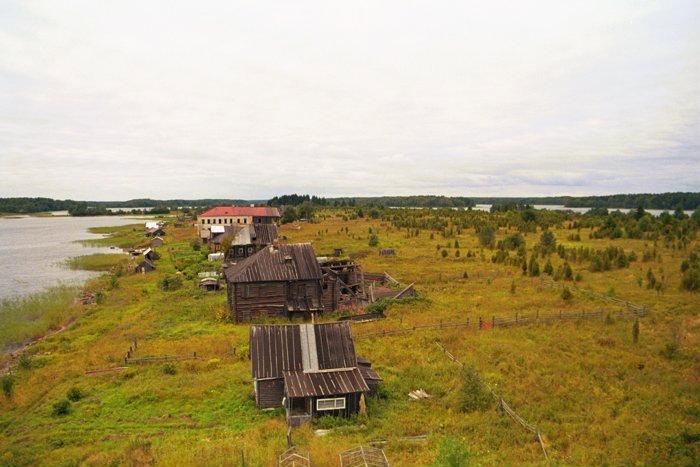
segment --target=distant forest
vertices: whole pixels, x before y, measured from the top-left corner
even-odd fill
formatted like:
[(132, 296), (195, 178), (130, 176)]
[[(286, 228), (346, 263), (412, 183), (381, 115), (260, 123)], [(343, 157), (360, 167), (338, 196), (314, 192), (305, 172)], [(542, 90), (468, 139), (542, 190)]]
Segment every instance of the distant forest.
[(101, 215), (108, 214), (107, 208), (120, 208), (126, 210), (132, 210), (136, 208), (162, 208), (169, 207), (176, 208), (180, 206), (201, 207), (220, 205), (236, 205), (252, 203), (262, 203), (266, 201), (249, 201), (237, 199), (198, 199), (194, 200), (176, 199), (165, 200), (143, 199), (135, 199), (124, 201), (90, 201), (58, 200), (40, 197), (35, 198), (25, 197), (0, 198), (0, 213), (15, 213), (19, 214), (58, 211), (68, 211), (72, 215)]
[(680, 207), (686, 210), (694, 210), (700, 206), (700, 193), (686, 192), (654, 194), (625, 194), (577, 197), (570, 196), (548, 197), (453, 197), (429, 195), (415, 196), (347, 197), (327, 198), (296, 194), (276, 196), (269, 200), (213, 199), (180, 199), (158, 200), (146, 198), (123, 201), (88, 201), (58, 200), (40, 197), (34, 198), (25, 197), (9, 198), (0, 198), (0, 213), (31, 213), (67, 210), (72, 215), (92, 215), (109, 214), (106, 208), (120, 208), (127, 210), (144, 207), (155, 208), (159, 211), (169, 208), (184, 206), (199, 208), (221, 205), (267, 204), (273, 206), (297, 206), (304, 203), (323, 206), (367, 206), (404, 207), (469, 207), (477, 204), (562, 205), (567, 207), (636, 208), (673, 210)]

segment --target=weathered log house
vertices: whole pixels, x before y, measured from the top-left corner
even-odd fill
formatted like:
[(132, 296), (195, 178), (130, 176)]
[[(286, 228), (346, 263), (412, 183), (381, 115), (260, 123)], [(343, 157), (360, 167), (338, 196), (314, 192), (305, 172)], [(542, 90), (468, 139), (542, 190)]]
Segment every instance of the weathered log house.
[(275, 243), (236, 263), (229, 264), (225, 268), (227, 284), (228, 302), (234, 322), (247, 322), (253, 319), (271, 316), (291, 317), (299, 315), (307, 315), (323, 311), (322, 294), (322, 274), (311, 244), (280, 244)]
[(281, 325), (256, 325), (251, 327), (250, 342), (250, 352), (256, 404), (261, 408), (285, 407), (288, 424), (295, 426), (321, 415), (350, 416), (360, 411), (361, 399), (375, 389), (380, 379), (367, 360), (357, 358), (349, 324), (345, 321), (320, 324)]

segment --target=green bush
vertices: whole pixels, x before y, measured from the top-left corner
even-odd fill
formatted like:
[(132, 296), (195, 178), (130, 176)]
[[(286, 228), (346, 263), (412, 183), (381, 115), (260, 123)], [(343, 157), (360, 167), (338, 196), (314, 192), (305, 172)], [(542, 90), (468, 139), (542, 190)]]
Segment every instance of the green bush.
[(32, 368), (32, 360), (31, 358), (28, 354), (24, 353), (20, 355), (18, 362), (19, 367), (26, 370)]
[(64, 416), (70, 413), (71, 409), (71, 405), (69, 399), (63, 399), (53, 404), (52, 409), (52, 414), (55, 416)]
[(167, 275), (159, 282), (160, 288), (165, 291), (171, 291), (176, 290), (182, 287), (182, 278), (178, 275), (173, 276)]
[(9, 374), (2, 376), (0, 383), (1, 384), (4, 395), (7, 399), (11, 398), (14, 392), (14, 386), (16, 382), (15, 377), (12, 375)]
[(175, 365), (172, 363), (168, 363), (163, 366), (163, 373), (169, 375), (175, 375), (177, 372)]
[(466, 467), (472, 465), (472, 455), (464, 444), (456, 439), (451, 437), (443, 437), (440, 442), (438, 456), (433, 466), (440, 467)]
[(73, 387), (67, 391), (67, 399), (73, 402), (77, 402), (78, 401), (84, 397), (84, 395), (80, 389), (76, 387)]
[(368, 245), (371, 247), (376, 247), (379, 243), (379, 239), (377, 235), (376, 234), (372, 234), (369, 236)]
[(483, 380), (473, 367), (465, 365), (461, 372), (462, 385), (459, 391), (459, 409), (463, 412), (469, 413), (474, 411), (487, 409), (493, 403), (493, 398), (491, 394)]

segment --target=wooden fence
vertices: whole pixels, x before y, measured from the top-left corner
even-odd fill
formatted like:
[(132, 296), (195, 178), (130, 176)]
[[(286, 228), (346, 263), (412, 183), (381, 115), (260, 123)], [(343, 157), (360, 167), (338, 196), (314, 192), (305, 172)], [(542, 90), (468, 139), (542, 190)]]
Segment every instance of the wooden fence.
[(563, 283), (555, 281), (550, 277), (540, 276), (539, 282), (543, 285), (547, 285), (551, 288), (560, 288), (569, 287), (572, 292), (585, 296), (589, 298), (596, 299), (624, 307), (638, 316), (645, 316), (648, 312), (648, 308), (642, 305), (636, 304), (630, 301), (599, 293), (592, 290), (578, 287), (575, 283), (571, 284)]
[[(508, 415), (517, 423), (530, 432), (535, 435), (535, 439), (539, 444), (542, 450), (545, 459), (548, 459), (548, 455), (540, 431), (536, 426), (531, 424), (526, 421), (509, 406), (504, 399), (489, 387), (487, 386), (488, 390), (492, 394), (496, 401), (500, 410)], [(461, 367), (465, 365), (461, 362), (440, 343), (436, 343), (449, 359)]]

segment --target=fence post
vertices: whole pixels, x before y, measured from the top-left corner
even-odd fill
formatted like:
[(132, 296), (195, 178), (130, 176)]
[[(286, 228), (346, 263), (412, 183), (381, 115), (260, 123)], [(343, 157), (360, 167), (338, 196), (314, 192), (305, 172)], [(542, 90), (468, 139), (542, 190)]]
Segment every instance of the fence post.
[(518, 314), (516, 311), (515, 316), (515, 322), (517, 326), (519, 320), (518, 318)]
[(482, 329), (483, 325), (483, 321), (481, 316), (479, 316), (478, 319), (478, 329)]
[(495, 329), (495, 315), (492, 315), (492, 328)]

